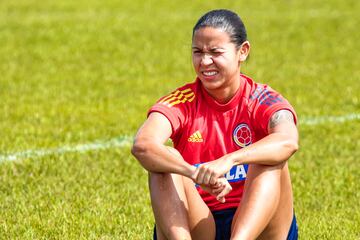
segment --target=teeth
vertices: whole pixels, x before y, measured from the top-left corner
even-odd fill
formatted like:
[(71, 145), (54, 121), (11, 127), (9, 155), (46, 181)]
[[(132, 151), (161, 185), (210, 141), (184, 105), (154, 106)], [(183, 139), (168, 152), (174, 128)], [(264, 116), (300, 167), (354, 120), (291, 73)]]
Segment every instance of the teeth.
[(204, 72), (202, 73), (206, 76), (212, 76), (218, 73), (216, 71), (212, 71), (210, 72)]

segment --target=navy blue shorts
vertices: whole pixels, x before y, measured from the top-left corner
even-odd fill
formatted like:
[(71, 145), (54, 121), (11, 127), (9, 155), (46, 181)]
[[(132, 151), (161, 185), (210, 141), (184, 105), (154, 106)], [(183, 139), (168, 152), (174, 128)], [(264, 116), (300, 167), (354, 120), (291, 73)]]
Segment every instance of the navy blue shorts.
[[(212, 212), (215, 221), (216, 229), (216, 235), (215, 240), (226, 240), (230, 239), (231, 235), (231, 226), (234, 214), (235, 214), (236, 210), (236, 208), (231, 208), (233, 209), (229, 209), (218, 211), (216, 211)], [(297, 240), (298, 238), (298, 226), (297, 226), (295, 214), (294, 215), (289, 231), (287, 238), (287, 240)], [(153, 240), (157, 240), (156, 232), (156, 228), (155, 226), (154, 231)]]

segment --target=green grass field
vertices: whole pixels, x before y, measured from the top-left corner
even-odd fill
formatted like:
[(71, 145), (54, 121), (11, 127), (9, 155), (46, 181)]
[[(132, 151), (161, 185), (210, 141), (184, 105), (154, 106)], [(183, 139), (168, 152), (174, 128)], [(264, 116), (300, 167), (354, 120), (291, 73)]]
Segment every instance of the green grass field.
[[(208, 10), (216, 8), (229, 8), (239, 13), (246, 24), (252, 48), (250, 59), (241, 70), (258, 81), (267, 83), (280, 92), (294, 105), (300, 120), (301, 149), (290, 161), (300, 239), (360, 239), (360, 70), (359, 66), (360, 52), (360, 2), (355, 0), (342, 1), (288, 0), (262, 1), (203, 1), (79, 1), (53, 1), (15, 0), (0, 2), (0, 233), (0, 239), (151, 239), (153, 220), (147, 188), (147, 175), (130, 153), (130, 141), (123, 138), (133, 135), (146, 117), (147, 110), (157, 99), (181, 85), (194, 79), (190, 55), (191, 31), (197, 19)], [(85, 149), (91, 144), (98, 144), (92, 149)], [(309, 123), (324, 118), (323, 122)], [(355, 114), (352, 119), (347, 119), (350, 114)]]

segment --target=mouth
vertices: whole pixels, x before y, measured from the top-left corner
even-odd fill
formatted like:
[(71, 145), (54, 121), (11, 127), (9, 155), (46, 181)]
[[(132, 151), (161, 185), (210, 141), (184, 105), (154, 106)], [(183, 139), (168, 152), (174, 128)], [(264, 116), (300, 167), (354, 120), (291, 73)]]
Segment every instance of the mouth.
[(218, 73), (218, 71), (214, 70), (207, 70), (205, 71), (201, 71), (201, 72), (204, 77), (211, 78), (217, 75)]

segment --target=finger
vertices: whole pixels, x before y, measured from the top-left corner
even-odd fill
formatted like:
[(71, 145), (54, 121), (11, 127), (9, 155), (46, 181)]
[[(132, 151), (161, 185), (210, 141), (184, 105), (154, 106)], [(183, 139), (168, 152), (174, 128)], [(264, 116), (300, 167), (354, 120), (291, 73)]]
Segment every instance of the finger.
[(216, 196), (217, 200), (221, 202), (221, 200), (224, 200), (225, 202), (225, 197), (232, 189), (232, 188), (228, 182), (227, 184), (217, 196), (217, 198)]
[(225, 197), (220, 197), (222, 198), (217, 198), (218, 201), (222, 203), (225, 203), (226, 201)]
[(199, 172), (199, 168), (197, 167), (193, 173), (191, 177), (191, 178), (195, 183), (198, 176)]
[(204, 180), (206, 169), (206, 167), (204, 166), (200, 166), (198, 169), (198, 173), (196, 179), (196, 183), (200, 184), (204, 184)]
[(208, 169), (207, 169), (204, 175), (204, 181), (203, 179), (204, 182), (203, 183), (207, 185), (210, 185), (211, 173), (212, 172)]
[(212, 192), (214, 196), (218, 195), (223, 189), (225, 187), (222, 183), (218, 183), (218, 182), (214, 185), (209, 185), (211, 189), (211, 194)]
[(219, 193), (216, 197), (217, 200), (222, 203), (225, 203), (226, 199), (225, 200), (225, 196), (223, 196), (220, 194)]
[(209, 181), (210, 184), (213, 185), (217, 184), (217, 180), (216, 175), (215, 177), (213, 173)]
[(223, 188), (218, 188), (216, 189), (212, 189), (212, 193), (213, 195), (218, 196), (223, 190)]
[(216, 190), (221, 189), (222, 189), (226, 186), (220, 183), (215, 185), (210, 185), (212, 189)]
[(218, 181), (217, 181), (213, 184), (210, 183), (209, 185), (213, 188), (217, 188), (221, 186), (220, 182), (219, 184)]
[(216, 181), (216, 186), (222, 187), (223, 186), (227, 185), (228, 183), (227, 179), (224, 177), (220, 177), (222, 178), (217, 178)]

